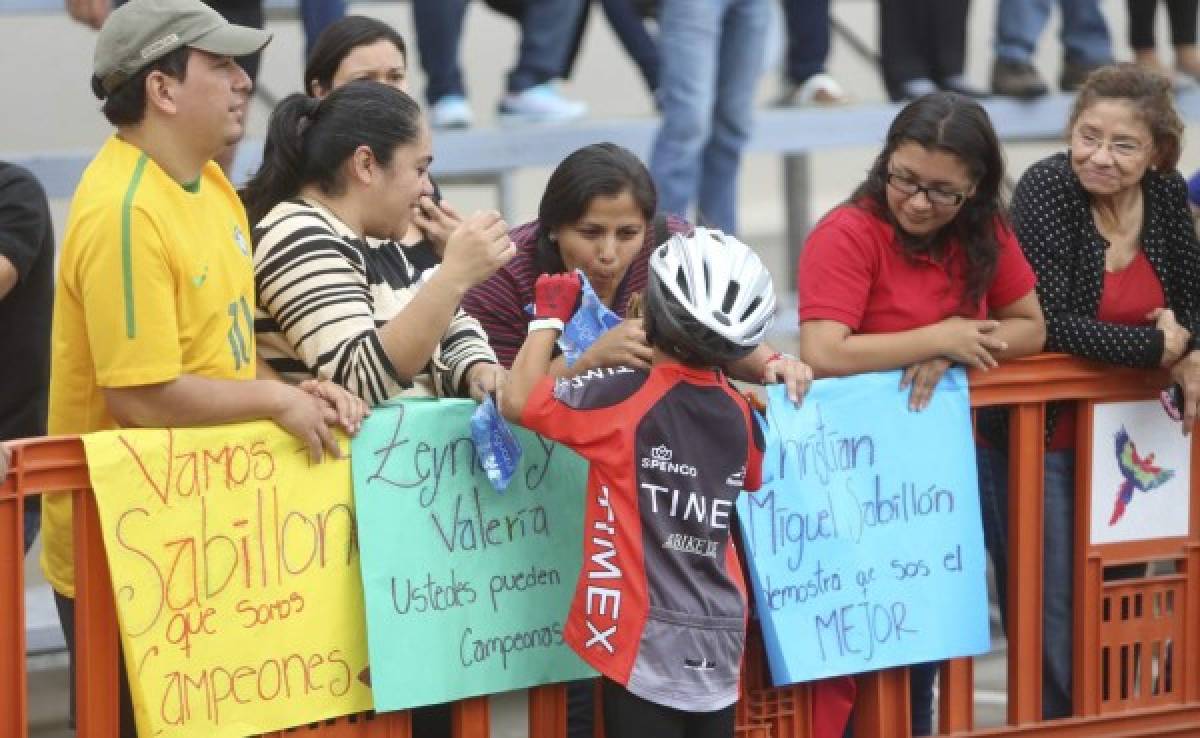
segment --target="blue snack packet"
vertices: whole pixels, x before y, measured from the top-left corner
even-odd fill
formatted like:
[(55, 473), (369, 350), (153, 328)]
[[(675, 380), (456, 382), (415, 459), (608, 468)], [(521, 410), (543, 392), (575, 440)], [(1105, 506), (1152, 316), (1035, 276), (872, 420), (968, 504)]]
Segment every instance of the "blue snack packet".
[(582, 271), (575, 270), (580, 276), (582, 285), (580, 306), (565, 327), (557, 343), (562, 352), (567, 366), (572, 366), (579, 357), (603, 334), (620, 323), (622, 319), (604, 304), (597, 295)]
[(489, 393), (483, 400), (472, 415), (470, 422), (471, 433), (479, 462), (493, 486), (499, 492), (503, 492), (507, 487), (519, 464), (522, 453), (522, 448), (494, 403), (493, 397)]

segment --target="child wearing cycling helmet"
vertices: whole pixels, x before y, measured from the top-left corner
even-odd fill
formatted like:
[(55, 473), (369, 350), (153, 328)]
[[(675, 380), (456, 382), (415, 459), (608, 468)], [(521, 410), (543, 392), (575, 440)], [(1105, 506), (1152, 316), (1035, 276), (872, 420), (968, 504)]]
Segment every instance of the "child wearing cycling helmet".
[(752, 351), (761, 341), (773, 317), (775, 301), (770, 275), (750, 248), (720, 231), (697, 228), (692, 235), (677, 234), (652, 252), (643, 308), (646, 334), (654, 356), (649, 369), (607, 368), (556, 381), (548, 374), (555, 341), (579, 302), (580, 280), (575, 273), (542, 275), (535, 284), (535, 316), (502, 396), (505, 416), (574, 450), (590, 462), (585, 519), (584, 561), (564, 634), (568, 644), (603, 676), (605, 734), (610, 738), (645, 736), (727, 738), (733, 735), (747, 611), (746, 592), (731, 533), (737, 495), (760, 486), (763, 440), (745, 398), (732, 387), (720, 368)]

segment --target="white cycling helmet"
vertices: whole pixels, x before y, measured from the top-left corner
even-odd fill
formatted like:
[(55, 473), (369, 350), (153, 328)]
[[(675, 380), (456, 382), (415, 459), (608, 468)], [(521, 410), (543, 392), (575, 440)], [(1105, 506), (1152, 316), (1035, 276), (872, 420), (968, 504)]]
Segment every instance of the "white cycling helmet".
[(677, 234), (654, 250), (649, 260), (650, 272), (646, 293), (656, 313), (651, 319), (656, 330), (670, 343), (688, 345), (705, 358), (726, 361), (746, 355), (761, 343), (774, 317), (776, 301), (771, 277), (756, 254), (741, 241), (718, 230), (697, 227), (691, 235)]

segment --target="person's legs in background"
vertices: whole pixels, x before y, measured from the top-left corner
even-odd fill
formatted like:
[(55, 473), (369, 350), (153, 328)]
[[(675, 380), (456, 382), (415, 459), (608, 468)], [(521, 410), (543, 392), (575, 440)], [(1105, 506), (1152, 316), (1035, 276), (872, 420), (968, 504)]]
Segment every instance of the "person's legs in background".
[(458, 60), (458, 49), (466, 8), (466, 0), (412, 0), (412, 10), (420, 63), (426, 78), (426, 99), (429, 106), (430, 124), (436, 128), (459, 128), (469, 126), (473, 119), (465, 95), (465, 89)]
[(1074, 541), (1075, 509), (1075, 459), (1073, 450), (1046, 451), (1044, 477), (1043, 614), (1043, 660), (1042, 713), (1044, 719), (1055, 719), (1072, 715), (1072, 674)]
[(1157, 8), (1160, 0), (1126, 0), (1129, 22), (1129, 42), (1134, 54), (1134, 60), (1139, 64), (1160, 72), (1166, 71), (1157, 54), (1154, 27)]
[(933, 731), (933, 688), (941, 662), (909, 665), (911, 728), (913, 736), (930, 736)]
[(787, 48), (782, 92), (775, 105), (836, 105), (848, 102), (848, 95), (837, 81), (826, 72), (825, 66), (830, 50), (831, 33), (830, 18), (830, 0), (782, 0), (787, 36)]
[(318, 37), (328, 26), (345, 16), (346, 12), (346, 5), (345, 0), (300, 0), (300, 10), (305, 39), (305, 58), (307, 59)]
[(927, 26), (924, 37), (933, 59), (933, 79), (939, 88), (976, 98), (988, 97), (986, 91), (970, 83), (964, 75), (966, 55), (967, 24), (970, 0), (929, 0), (931, 23)]
[[(66, 597), (55, 591), (53, 594), (68, 653), (68, 700), (68, 723), (73, 730), (76, 725), (76, 691), (75, 602), (73, 598)], [(118, 735), (122, 738), (138, 738), (123, 650), (118, 647), (118, 656), (117, 673), (119, 685), (118, 718)]]
[(707, 222), (730, 234), (737, 233), (737, 188), (742, 152), (749, 137), (753, 123), (754, 95), (763, 67), (764, 39), (769, 30), (771, 12), (767, 0), (728, 0), (721, 25), (711, 128), (702, 156), (697, 198), (698, 222)]
[(710, 134), (714, 103), (721, 18), (725, 0), (663, 0), (660, 12), (660, 77), (659, 100), (662, 112), (662, 121), (651, 152), (649, 164), (659, 195), (659, 211), (685, 217), (698, 192), (701, 158)]
[(1099, 7), (1099, 0), (1059, 0), (1062, 13), (1061, 37), (1064, 48), (1064, 58), (1060, 80), (1060, 88), (1065, 92), (1075, 91), (1081, 86), (1090, 72), (1113, 61), (1111, 40), (1106, 21)]
[(581, 0), (528, 0), (525, 4), (521, 20), (521, 38), (516, 67), (508, 74), (507, 93), (500, 102), (498, 108), (502, 122), (558, 122), (576, 119), (586, 114), (586, 104), (563, 98), (550, 82), (564, 72), (580, 14), (587, 11), (586, 3)]
[(991, 80), (992, 90), (994, 94), (1026, 98), (1040, 97), (1048, 92), (1048, 87), (1032, 63), (1032, 59), (1038, 39), (1045, 27), (1051, 10), (1052, 0), (998, 0), (996, 14), (996, 34), (994, 46), (995, 57)]
[(1007, 608), (1008, 536), (1007, 532), (1008, 512), (1007, 477), (1008, 477), (1007, 454), (992, 446), (978, 445), (976, 449), (982, 522), (985, 547), (991, 560), (995, 586), (1002, 627), (1007, 628)]
[(1175, 69), (1196, 81), (1200, 81), (1200, 51), (1197, 47), (1197, 23), (1200, 0), (1167, 0), (1167, 5), (1173, 46), (1175, 51)]
[(601, 4), (608, 21), (621, 44), (636, 64), (651, 94), (655, 94), (659, 85), (659, 53), (657, 41), (652, 37), (646, 27), (645, 20), (632, 0), (601, 0)]
[[(1072, 713), (1073, 564), (1075, 471), (1073, 450), (1046, 451), (1043, 481), (1044, 516), (1043, 523), (1043, 719), (1053, 719), (1068, 716)], [(980, 446), (977, 450), (982, 514), (986, 546), (992, 559), (1002, 619), (1007, 627), (1008, 455), (994, 448)]]
[[(933, 69), (929, 59), (932, 50), (924, 48), (923, 40), (931, 20), (928, 0), (879, 0), (879, 9), (881, 70), (888, 95), (893, 102), (910, 101), (937, 89), (932, 79)], [(939, 38), (939, 43), (946, 41)]]
[(41, 499), (39, 494), (25, 497), (23, 515), (23, 551), (27, 554), (34, 542), (40, 530), (41, 516)]
[(567, 738), (592, 738), (594, 731), (594, 715), (596, 707), (595, 695), (596, 679), (583, 679), (566, 683), (567, 713)]
[[(594, 0), (601, 4), (607, 20), (618, 40), (637, 67), (650, 93), (654, 97), (658, 83), (658, 45), (648, 32), (643, 18), (632, 0)], [(570, 80), (589, 21), (590, 12), (586, 4), (577, 22), (573, 39), (561, 77)]]

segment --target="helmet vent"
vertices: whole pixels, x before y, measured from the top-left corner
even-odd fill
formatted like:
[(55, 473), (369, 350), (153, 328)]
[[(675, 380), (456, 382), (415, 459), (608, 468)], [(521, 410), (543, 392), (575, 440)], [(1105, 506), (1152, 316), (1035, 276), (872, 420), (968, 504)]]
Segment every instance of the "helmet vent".
[(755, 297), (743, 313), (742, 319), (744, 320), (754, 313), (754, 312), (762, 302), (762, 297)]
[(676, 274), (676, 283), (681, 292), (691, 300), (692, 297), (684, 271), (681, 267)]
[(739, 292), (739, 286), (737, 282), (731, 281), (727, 286), (726, 292), (721, 307), (721, 312), (728, 313), (731, 311)]
[(713, 318), (723, 325), (727, 326), (731, 325), (731, 322), (726, 314), (716, 311), (712, 311)]

